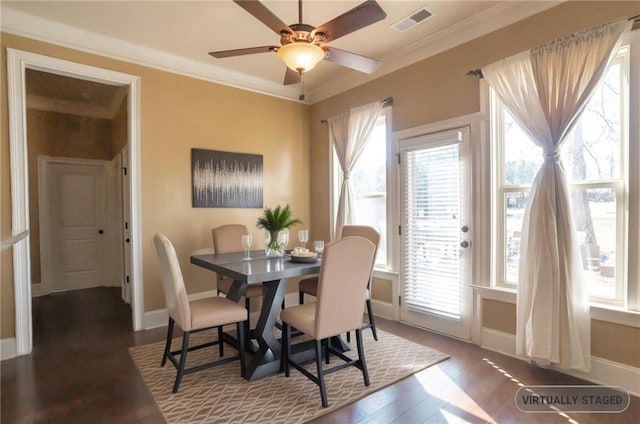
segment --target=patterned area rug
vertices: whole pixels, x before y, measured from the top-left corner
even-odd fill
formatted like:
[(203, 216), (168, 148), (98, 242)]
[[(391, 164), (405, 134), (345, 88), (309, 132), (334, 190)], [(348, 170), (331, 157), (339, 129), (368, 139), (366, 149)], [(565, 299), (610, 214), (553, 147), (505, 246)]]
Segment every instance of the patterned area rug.
[[(160, 367), (164, 342), (130, 348), (130, 352), (154, 400), (168, 423), (287, 423), (303, 423), (329, 412), (448, 358), (445, 354), (394, 335), (378, 330), (379, 342), (374, 341), (370, 331), (366, 329), (363, 333), (366, 360), (371, 382), (370, 386), (364, 386), (361, 372), (353, 366), (325, 377), (330, 407), (322, 408), (318, 387), (292, 367), (290, 378), (278, 374), (250, 382), (241, 378), (238, 361), (186, 375), (177, 394), (171, 392), (176, 370), (168, 361), (166, 367)], [(188, 357), (187, 367), (211, 361), (217, 357), (218, 346), (191, 352)], [(192, 335), (193, 346), (204, 338), (211, 340), (216, 338), (215, 332), (206, 331)], [(225, 356), (237, 354), (235, 350), (225, 344)], [(180, 346), (181, 337), (173, 340), (173, 350)], [(332, 357), (332, 366), (343, 362), (338, 358)], [(312, 362), (309, 367), (315, 375), (315, 366)], [(355, 337), (352, 337), (352, 344), (355, 351)], [(354, 356), (355, 352), (348, 352), (347, 356)]]

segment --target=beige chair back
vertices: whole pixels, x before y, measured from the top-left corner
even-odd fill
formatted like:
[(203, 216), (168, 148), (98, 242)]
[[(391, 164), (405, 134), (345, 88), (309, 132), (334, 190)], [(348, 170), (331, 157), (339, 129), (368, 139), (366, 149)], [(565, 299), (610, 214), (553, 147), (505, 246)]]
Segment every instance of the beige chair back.
[(198, 249), (192, 252), (191, 255), (211, 255), (215, 253), (213, 247), (206, 247), (204, 248)]
[(247, 227), (245, 225), (237, 224), (229, 224), (227, 225), (223, 225), (212, 229), (213, 246), (216, 254), (220, 254), (238, 252), (243, 252), (242, 235), (249, 234)]
[(183, 331), (191, 331), (191, 314), (187, 295), (181, 270), (174, 247), (167, 237), (162, 234), (154, 234), (153, 243), (160, 264), (161, 274), (166, 305), (169, 316), (176, 322)]
[(378, 232), (373, 228), (369, 226), (357, 225), (346, 225), (342, 227), (341, 237), (348, 237), (355, 236), (364, 237), (371, 241), (376, 247), (376, 252), (380, 241), (380, 236)]
[(364, 237), (371, 241), (375, 246), (375, 251), (372, 263), (371, 264), (371, 271), (369, 276), (367, 280), (369, 283), (367, 287), (369, 287), (373, 272), (376, 257), (378, 248), (380, 241), (380, 234), (373, 228), (369, 226), (355, 225), (346, 225), (342, 227), (341, 237), (357, 236)]
[[(215, 253), (219, 254), (239, 252), (244, 250), (242, 243), (242, 235), (249, 234), (247, 227), (241, 224), (227, 224), (212, 229), (213, 247)], [(219, 272), (217, 275), (217, 281), (220, 281), (225, 278)]]
[(344, 237), (329, 244), (325, 247), (319, 277), (315, 325), (315, 339), (323, 339), (361, 327), (368, 279), (370, 275), (376, 249), (374, 243), (363, 237)]

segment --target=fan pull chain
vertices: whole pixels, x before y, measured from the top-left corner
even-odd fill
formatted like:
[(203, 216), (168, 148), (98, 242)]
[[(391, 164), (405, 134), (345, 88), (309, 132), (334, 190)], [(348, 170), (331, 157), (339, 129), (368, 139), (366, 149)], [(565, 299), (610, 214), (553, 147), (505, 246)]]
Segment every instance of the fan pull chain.
[(300, 73), (300, 81), (299, 85), (300, 89), (299, 100), (302, 101), (305, 99), (304, 88), (303, 74), (302, 72), (298, 72)]

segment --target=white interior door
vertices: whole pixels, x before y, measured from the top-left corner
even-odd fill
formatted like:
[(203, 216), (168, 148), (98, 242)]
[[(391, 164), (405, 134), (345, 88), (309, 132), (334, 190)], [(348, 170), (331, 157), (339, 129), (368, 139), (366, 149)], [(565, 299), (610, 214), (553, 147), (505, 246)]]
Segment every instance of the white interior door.
[(106, 163), (93, 161), (89, 163), (48, 162), (44, 167), (46, 188), (45, 203), (40, 203), (40, 209), (47, 222), (45, 230), (48, 237), (42, 253), (47, 259), (49, 284), (52, 291), (60, 291), (108, 285), (105, 267), (105, 253), (106, 243), (105, 230), (107, 205), (106, 192)]
[(470, 193), (470, 163), (468, 143), (469, 130), (465, 128), (446, 131), (400, 140), (402, 209), (401, 260), (401, 320), (451, 335), (466, 340), (470, 339), (471, 293), (470, 283), (471, 269)]

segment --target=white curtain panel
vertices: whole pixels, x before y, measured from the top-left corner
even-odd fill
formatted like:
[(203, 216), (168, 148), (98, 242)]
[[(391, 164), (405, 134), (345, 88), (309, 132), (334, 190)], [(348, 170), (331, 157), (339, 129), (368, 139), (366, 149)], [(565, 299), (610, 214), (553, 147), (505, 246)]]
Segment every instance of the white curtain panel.
[(334, 238), (338, 237), (343, 226), (355, 223), (356, 209), (355, 195), (350, 180), (350, 173), (364, 149), (366, 142), (374, 127), (377, 120), (381, 113), (383, 105), (381, 101), (351, 109), (348, 113), (333, 116), (327, 119), (329, 130), (330, 140), (334, 147), (342, 170), (343, 176), (336, 219)]
[(543, 364), (553, 364), (565, 369), (590, 370), (590, 321), (588, 293), (571, 213), (568, 186), (564, 169), (559, 158), (562, 142), (579, 116), (594, 88), (602, 76), (613, 54), (620, 35), (632, 26), (627, 20), (592, 28), (583, 32), (572, 34), (550, 43), (490, 65), (482, 69), (484, 77), (519, 124), (543, 151), (544, 161), (532, 185), (523, 222), (519, 269), (517, 306), (516, 351), (518, 355)]

